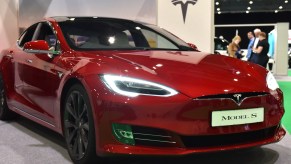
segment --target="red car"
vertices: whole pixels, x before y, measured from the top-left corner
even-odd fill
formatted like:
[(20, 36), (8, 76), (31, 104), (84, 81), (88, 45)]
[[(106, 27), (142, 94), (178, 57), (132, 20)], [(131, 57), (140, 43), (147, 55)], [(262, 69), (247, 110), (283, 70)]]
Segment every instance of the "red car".
[(0, 116), (2, 120), (12, 118), (15, 112), (55, 131), (63, 135), (66, 140), (69, 154), (74, 163), (86, 163), (104, 156), (117, 154), (132, 155), (179, 155), (254, 147), (266, 144), (277, 142), (283, 138), (285, 132), (280, 123), (284, 112), (282, 92), (272, 74), (260, 66), (228, 57), (200, 52), (170, 33), (154, 25), (122, 19), (91, 17), (53, 17), (37, 23), (29, 27), (20, 37), (15, 46), (1, 52), (0, 100), (1, 98)]

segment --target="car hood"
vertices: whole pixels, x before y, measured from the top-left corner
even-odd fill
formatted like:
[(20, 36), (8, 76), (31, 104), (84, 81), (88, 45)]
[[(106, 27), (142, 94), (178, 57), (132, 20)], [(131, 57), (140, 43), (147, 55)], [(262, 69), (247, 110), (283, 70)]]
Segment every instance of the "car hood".
[(232, 58), (219, 55), (212, 55), (208, 53), (188, 51), (148, 51), (126, 52), (119, 52), (104, 52), (104, 55), (108, 55), (121, 62), (127, 66), (120, 68), (122, 74), (127, 76), (144, 79), (150, 81), (162, 84), (172, 88), (193, 98), (208, 95), (223, 94), (243, 92), (267, 92), (269, 91), (266, 85), (266, 79), (267, 71), (263, 68), (251, 63)]

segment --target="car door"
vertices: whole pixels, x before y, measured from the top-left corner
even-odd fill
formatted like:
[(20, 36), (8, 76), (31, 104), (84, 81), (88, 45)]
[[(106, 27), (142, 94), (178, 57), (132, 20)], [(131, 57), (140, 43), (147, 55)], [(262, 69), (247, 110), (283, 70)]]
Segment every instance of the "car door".
[[(26, 66), (22, 73), (23, 86), (22, 93), (26, 100), (31, 104), (29, 104), (30, 112), (32, 109), (33, 115), (46, 122), (54, 125), (54, 104), (56, 104), (57, 91), (61, 79), (58, 75), (59, 73), (54, 70), (55, 65), (61, 56), (52, 56), (48, 54), (42, 54), (26, 53)], [(57, 38), (54, 32), (49, 23), (45, 22), (41, 22), (35, 32), (34, 40), (45, 40), (53, 50), (58, 50), (56, 43), (57, 43)]]
[(23, 91), (23, 80), (25, 77), (25, 72), (26, 72), (29, 65), (29, 61), (31, 61), (33, 57), (34, 56), (27, 55), (22, 49), (25, 43), (30, 42), (33, 38), (33, 36), (38, 25), (38, 23), (36, 23), (28, 28), (20, 37), (17, 43), (16, 47), (13, 48), (9, 50), (9, 55), (8, 55), (11, 59), (11, 71), (13, 75), (10, 75), (14, 78), (13, 81), (13, 86), (14, 90), (8, 93), (12, 94), (7, 96), (11, 98), (9, 99), (8, 100), (10, 105), (11, 105), (15, 108), (24, 112), (30, 113), (29, 108), (26, 107), (29, 106), (30, 102), (25, 99)]

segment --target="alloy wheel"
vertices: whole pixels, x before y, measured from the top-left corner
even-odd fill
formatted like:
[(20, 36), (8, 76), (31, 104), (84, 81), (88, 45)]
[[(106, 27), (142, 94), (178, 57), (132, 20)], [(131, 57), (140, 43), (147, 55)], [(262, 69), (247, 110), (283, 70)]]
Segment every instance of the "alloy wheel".
[(79, 160), (83, 158), (85, 156), (88, 145), (89, 133), (89, 126), (88, 107), (86, 103), (85, 103), (83, 95), (78, 91), (73, 91), (69, 95), (65, 104), (64, 121), (65, 137), (70, 151), (72, 156), (76, 159)]

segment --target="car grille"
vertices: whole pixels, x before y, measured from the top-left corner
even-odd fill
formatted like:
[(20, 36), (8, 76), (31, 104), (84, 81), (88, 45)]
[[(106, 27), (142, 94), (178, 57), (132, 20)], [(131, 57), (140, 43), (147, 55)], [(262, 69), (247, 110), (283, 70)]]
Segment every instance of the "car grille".
[(277, 127), (278, 126), (270, 128), (256, 131), (247, 132), (243, 133), (229, 134), (223, 135), (203, 136), (181, 136), (182, 141), (184, 144), (186, 148), (199, 148), (208, 147), (223, 146), (235, 144), (241, 144), (262, 140), (268, 138), (269, 138), (275, 134)]
[(253, 97), (261, 97), (269, 94), (265, 92), (246, 92), (244, 93), (239, 93), (225, 94), (211, 95), (203, 96), (193, 99), (196, 100), (208, 100), (215, 99), (222, 100), (227, 99), (232, 100), (238, 104), (239, 106), (245, 99)]
[[(196, 98), (196, 100), (211, 99), (234, 99), (234, 94), (237, 94), (235, 93), (231, 94), (223, 94), (213, 95), (203, 96)], [(242, 99), (250, 97), (264, 96), (269, 94), (265, 92), (246, 92), (244, 93), (239, 93), (242, 94), (242, 98), (241, 96)]]
[(169, 132), (164, 130), (144, 127), (136, 126), (132, 126), (132, 129), (135, 142), (136, 145), (146, 146), (159, 147), (177, 147), (194, 148), (215, 147), (231, 145), (244, 144), (258, 141), (270, 138), (270, 137), (274, 136), (278, 126), (256, 131), (252, 131), (248, 132), (231, 134), (219, 135), (197, 136), (180, 136), (174, 133)]
[(173, 138), (173, 137), (170, 133), (163, 130), (150, 128), (135, 126), (132, 127), (133, 135), (135, 140), (135, 144), (138, 145), (148, 146), (165, 147), (173, 147), (177, 144), (176, 143)]

